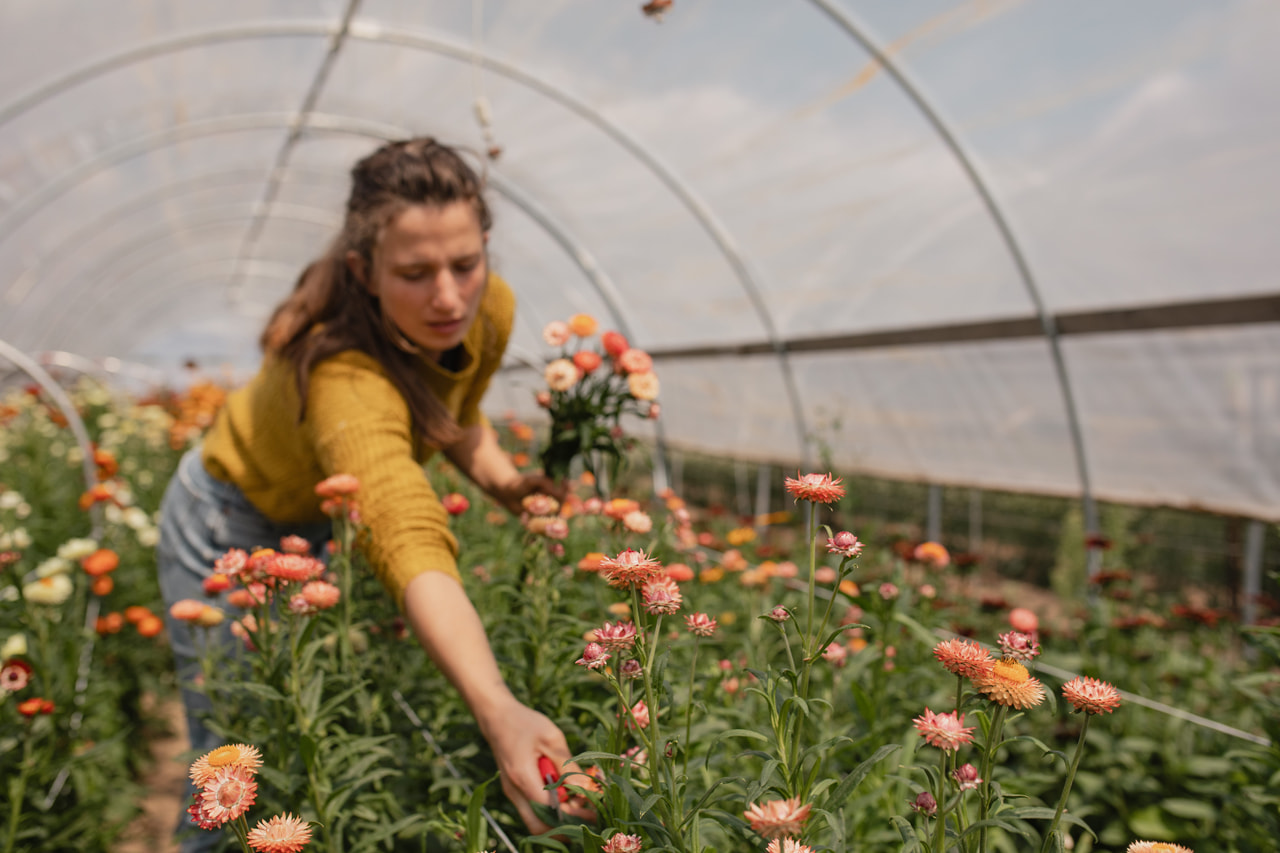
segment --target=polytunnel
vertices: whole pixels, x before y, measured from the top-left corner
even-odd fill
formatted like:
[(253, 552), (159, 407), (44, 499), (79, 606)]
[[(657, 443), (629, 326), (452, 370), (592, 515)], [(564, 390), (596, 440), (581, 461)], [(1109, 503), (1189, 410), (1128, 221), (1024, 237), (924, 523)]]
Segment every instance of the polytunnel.
[(637, 2), (326, 0), (97, 3), (23, 0), (5, 6), (0, 71), (0, 339), (16, 350), (170, 370), (188, 359), (252, 370), (263, 320), (338, 227), (351, 163), (384, 140), (424, 134), (470, 148), (485, 165), (496, 214), (492, 258), (519, 298), (517, 326), (492, 409), (534, 414), (545, 322), (589, 312), (653, 354), (662, 376), (663, 442), (796, 468), (826, 455), (839, 469), (909, 480), (1184, 507), (1280, 521), (1280, 295), (1276, 289), (1280, 130), (1280, 11), (1261, 0), (1111, 3), (924, 0), (920, 2), (677, 0), (661, 15)]

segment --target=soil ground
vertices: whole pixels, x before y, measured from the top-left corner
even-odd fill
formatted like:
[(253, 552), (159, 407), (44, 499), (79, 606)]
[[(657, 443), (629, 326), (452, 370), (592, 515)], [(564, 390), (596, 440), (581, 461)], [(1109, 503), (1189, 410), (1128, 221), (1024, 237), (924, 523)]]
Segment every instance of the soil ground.
[(173, 841), (173, 832), (182, 807), (186, 786), (186, 764), (176, 759), (189, 748), (181, 699), (175, 696), (159, 701), (148, 715), (157, 720), (155, 736), (150, 739), (152, 747), (152, 763), (145, 783), (148, 794), (142, 804), (143, 812), (126, 831), (116, 849), (116, 853), (177, 853), (178, 847)]

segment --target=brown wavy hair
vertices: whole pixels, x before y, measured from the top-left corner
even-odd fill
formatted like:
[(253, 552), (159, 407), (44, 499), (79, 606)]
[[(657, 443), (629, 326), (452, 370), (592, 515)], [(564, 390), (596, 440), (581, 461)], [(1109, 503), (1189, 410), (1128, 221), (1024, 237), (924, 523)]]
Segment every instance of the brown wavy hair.
[(408, 206), (419, 205), (446, 205), (460, 200), (474, 206), (482, 233), (491, 230), (492, 214), (484, 199), (482, 180), (455, 149), (425, 137), (388, 143), (355, 164), (343, 228), (326, 253), (303, 270), (291, 294), (274, 311), (259, 340), (266, 354), (289, 360), (294, 366), (300, 401), (299, 422), (306, 414), (310, 374), (318, 362), (350, 349), (367, 353), (381, 364), (409, 407), (414, 434), (437, 449), (449, 446), (460, 437), (461, 429), (443, 404), (418, 376), (420, 353), (386, 316), (378, 299), (347, 264), (348, 253), (355, 252), (363, 261), (364, 270), (373, 270), (373, 252), (383, 228)]

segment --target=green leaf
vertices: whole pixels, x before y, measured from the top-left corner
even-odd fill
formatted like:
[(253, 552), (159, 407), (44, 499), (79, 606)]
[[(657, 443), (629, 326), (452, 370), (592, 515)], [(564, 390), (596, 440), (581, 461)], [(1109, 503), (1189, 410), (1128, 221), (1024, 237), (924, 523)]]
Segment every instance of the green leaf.
[(1213, 805), (1205, 801), (1182, 798), (1166, 798), (1161, 803), (1161, 808), (1173, 815), (1184, 819), (1211, 822), (1217, 818), (1218, 811)]
[(1130, 830), (1136, 837), (1162, 841), (1177, 841), (1177, 833), (1165, 823), (1159, 805), (1151, 805), (1135, 812), (1130, 816), (1128, 822)]
[(837, 808), (845, 802), (853, 791), (879, 762), (900, 749), (900, 744), (882, 745), (873, 755), (864, 761), (845, 777), (835, 789), (827, 802)]
[(465, 824), (466, 828), (466, 845), (467, 853), (479, 853), (487, 848), (488, 828), (483, 818), (483, 806), (488, 785), (496, 776), (478, 785), (469, 799)]

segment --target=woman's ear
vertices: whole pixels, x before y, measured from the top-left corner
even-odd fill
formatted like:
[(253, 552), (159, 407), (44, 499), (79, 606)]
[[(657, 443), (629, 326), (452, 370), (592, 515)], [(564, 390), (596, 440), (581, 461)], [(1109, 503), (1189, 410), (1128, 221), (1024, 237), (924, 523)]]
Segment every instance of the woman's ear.
[(353, 250), (349, 250), (345, 256), (345, 261), (349, 270), (354, 277), (369, 290), (370, 294), (374, 296), (378, 295), (375, 287), (370, 283), (370, 279), (366, 274), (366, 263), (364, 258), (357, 252)]

